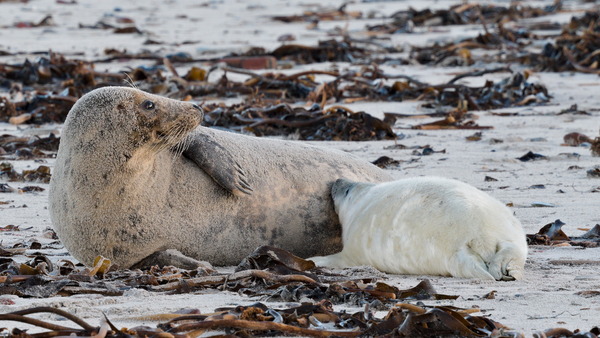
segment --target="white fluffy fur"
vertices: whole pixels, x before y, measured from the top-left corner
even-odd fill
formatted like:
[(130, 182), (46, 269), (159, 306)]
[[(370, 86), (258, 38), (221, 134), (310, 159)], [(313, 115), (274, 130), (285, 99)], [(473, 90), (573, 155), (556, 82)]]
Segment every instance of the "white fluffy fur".
[(361, 265), (371, 265), (384, 272), (403, 274), (425, 274), (484, 279), (522, 279), (527, 251), (526, 239), (520, 223), (505, 205), (474, 187), (460, 181), (436, 177), (419, 177), (377, 184), (352, 182), (347, 180), (339, 180), (333, 185), (332, 192), (336, 210), (343, 228), (343, 251), (334, 255), (311, 258), (318, 266), (345, 267)]

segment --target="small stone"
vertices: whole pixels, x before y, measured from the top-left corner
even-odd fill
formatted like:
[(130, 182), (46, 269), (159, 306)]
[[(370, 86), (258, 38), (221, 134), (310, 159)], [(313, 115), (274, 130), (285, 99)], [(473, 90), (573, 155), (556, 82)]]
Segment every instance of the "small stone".
[(594, 178), (600, 178), (600, 168), (595, 168), (587, 171), (587, 177)]
[(529, 151), (529, 152), (522, 156), (518, 158), (520, 161), (524, 162), (528, 161), (532, 161), (546, 159), (548, 158), (546, 156)]
[(224, 58), (220, 60), (220, 62), (225, 62), (228, 66), (246, 69), (273, 69), (277, 67), (277, 59), (271, 56), (258, 56), (254, 57), (234, 57)]
[(531, 205), (531, 207), (555, 207), (555, 205), (550, 203), (542, 202), (532, 202)]

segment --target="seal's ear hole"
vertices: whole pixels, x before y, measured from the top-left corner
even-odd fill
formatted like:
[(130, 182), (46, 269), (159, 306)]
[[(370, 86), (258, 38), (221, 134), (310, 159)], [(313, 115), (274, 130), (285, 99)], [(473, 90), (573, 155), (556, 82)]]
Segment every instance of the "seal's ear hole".
[(345, 196), (347, 196), (350, 190), (350, 188), (347, 188), (345, 191)]
[(145, 100), (142, 104), (142, 107), (146, 110), (153, 110), (155, 108), (155, 104), (154, 102), (149, 100)]

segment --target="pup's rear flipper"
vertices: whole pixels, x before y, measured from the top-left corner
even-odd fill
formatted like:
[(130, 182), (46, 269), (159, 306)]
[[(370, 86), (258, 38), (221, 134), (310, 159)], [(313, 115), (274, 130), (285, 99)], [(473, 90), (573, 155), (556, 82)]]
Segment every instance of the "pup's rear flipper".
[(468, 246), (465, 246), (461, 248), (449, 258), (447, 265), (447, 271), (452, 277), (469, 278), (475, 278), (485, 280), (491, 280), (495, 278), (488, 272), (486, 264), (479, 254), (474, 251)]
[(346, 268), (352, 266), (344, 257), (341, 252), (339, 253), (326, 256), (315, 256), (307, 259), (314, 262), (318, 267), (341, 268)]
[(506, 242), (499, 242), (496, 254), (488, 265), (488, 272), (497, 280), (522, 280), (524, 273), (524, 267), (526, 256), (526, 251), (519, 249), (516, 245), (511, 242)]

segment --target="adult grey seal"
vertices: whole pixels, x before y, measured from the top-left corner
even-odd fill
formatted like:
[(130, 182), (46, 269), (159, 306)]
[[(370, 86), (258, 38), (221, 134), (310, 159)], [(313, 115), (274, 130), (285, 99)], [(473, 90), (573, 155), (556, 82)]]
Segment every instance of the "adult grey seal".
[(344, 267), (360, 265), (371, 265), (384, 272), (402, 274), (429, 274), (471, 278), (505, 280), (522, 279), (527, 252), (526, 237), (520, 223), (506, 206), (489, 195), (468, 184), (455, 180), (438, 177), (415, 177), (377, 184), (354, 182), (344, 179), (337, 180), (332, 187), (332, 196), (342, 225), (343, 239), (343, 251), (330, 256), (310, 258), (319, 266)]
[(50, 212), (55, 230), (69, 252), (84, 264), (90, 265), (98, 254), (107, 257), (122, 268), (127, 268), (149, 256), (170, 249), (175, 249), (187, 256), (220, 265), (236, 264), (259, 245), (267, 244), (283, 248), (303, 257), (333, 253), (341, 249), (341, 230), (329, 192), (331, 184), (339, 177), (368, 181), (383, 181), (391, 179), (388, 173), (363, 160), (344, 152), (295, 142), (253, 137), (201, 127), (202, 111), (192, 103), (177, 101), (125, 87), (105, 87), (86, 94), (73, 106), (65, 123), (50, 186)]

